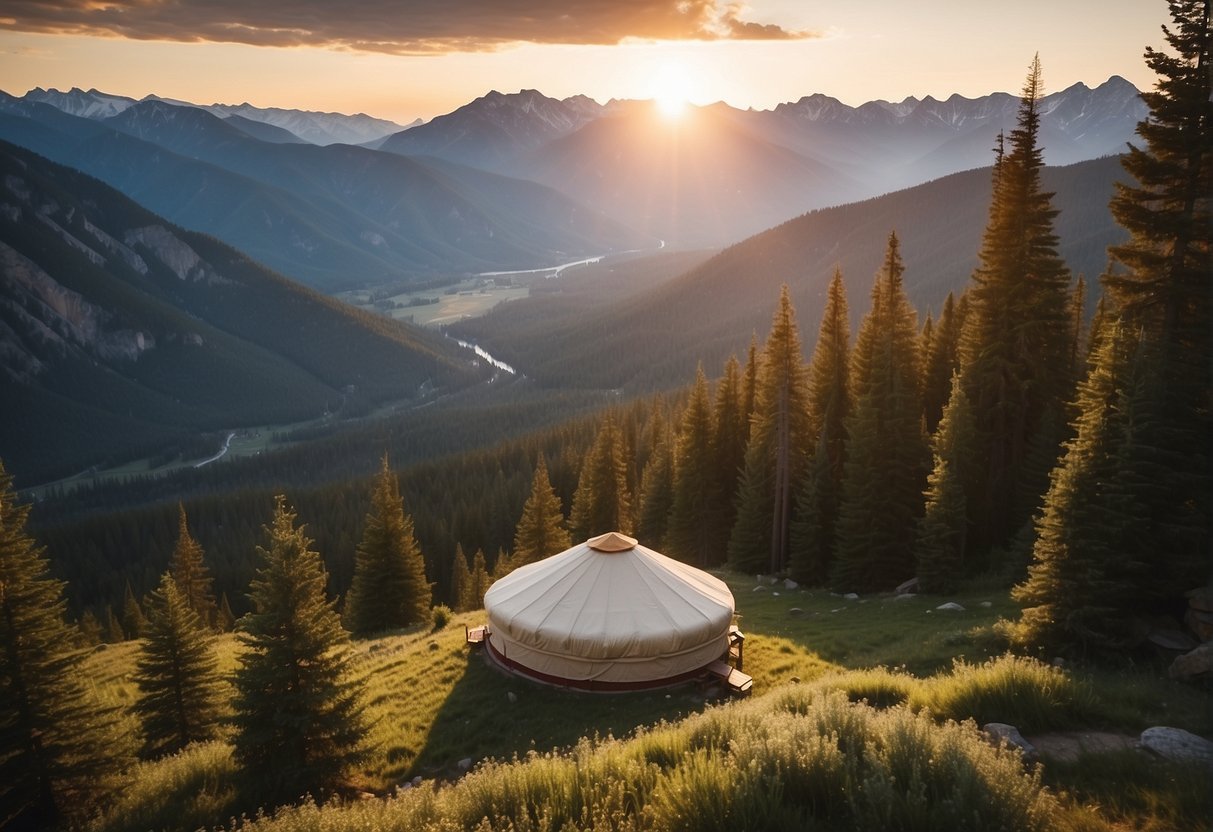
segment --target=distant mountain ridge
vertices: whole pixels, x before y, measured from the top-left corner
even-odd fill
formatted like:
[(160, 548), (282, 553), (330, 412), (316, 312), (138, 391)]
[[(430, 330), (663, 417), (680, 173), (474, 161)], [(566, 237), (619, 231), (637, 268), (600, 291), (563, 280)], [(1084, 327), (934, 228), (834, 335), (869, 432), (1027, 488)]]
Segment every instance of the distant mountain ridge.
[(236, 105), (214, 103), (207, 105), (149, 95), (139, 99), (109, 94), (93, 89), (85, 91), (75, 87), (66, 92), (38, 87), (25, 93), (23, 99), (49, 104), (69, 114), (92, 119), (103, 119), (115, 116), (142, 100), (156, 100), (180, 106), (197, 107), (221, 118), (235, 116), (273, 126), (289, 132), (304, 142), (321, 145), (340, 143), (349, 144), (363, 144), (378, 141), (420, 123), (419, 119), (408, 126), (360, 113), (350, 115), (339, 113), (277, 108), (260, 108), (247, 103)]
[(644, 245), (645, 238), (546, 187), (471, 169), (452, 173), (444, 162), (440, 169), (417, 160), (345, 145), (270, 144), (203, 110), (151, 100), (133, 104), (108, 119), (79, 119), (49, 105), (0, 95), (0, 137), (99, 178), (180, 225), (212, 234), (289, 276), (326, 291), (460, 273), (553, 265), (583, 256)]

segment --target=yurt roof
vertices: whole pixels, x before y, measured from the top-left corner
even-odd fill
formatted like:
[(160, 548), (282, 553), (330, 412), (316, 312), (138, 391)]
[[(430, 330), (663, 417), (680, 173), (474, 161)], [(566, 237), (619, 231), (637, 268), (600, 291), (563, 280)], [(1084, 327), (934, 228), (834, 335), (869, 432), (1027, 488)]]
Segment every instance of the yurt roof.
[(723, 581), (701, 570), (658, 553), (617, 532), (592, 538), (552, 557), (521, 567), (493, 584), (484, 597), (492, 631), (532, 650), (551, 656), (569, 656), (584, 660), (641, 660), (650, 656), (673, 656), (702, 650), (726, 637), (735, 607), (732, 594)]

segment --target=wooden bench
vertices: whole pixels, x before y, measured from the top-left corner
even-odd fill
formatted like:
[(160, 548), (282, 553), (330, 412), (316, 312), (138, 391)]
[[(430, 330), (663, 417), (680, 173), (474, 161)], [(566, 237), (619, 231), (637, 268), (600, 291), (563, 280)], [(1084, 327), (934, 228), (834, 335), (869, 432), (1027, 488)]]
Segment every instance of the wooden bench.
[(476, 647), (482, 646), (489, 633), (487, 625), (482, 625), (470, 628), (465, 624), (465, 635), (467, 644)]
[(711, 676), (725, 683), (731, 693), (743, 695), (747, 694), (752, 690), (753, 681), (752, 677), (732, 667), (726, 661), (718, 660), (708, 666), (707, 671)]

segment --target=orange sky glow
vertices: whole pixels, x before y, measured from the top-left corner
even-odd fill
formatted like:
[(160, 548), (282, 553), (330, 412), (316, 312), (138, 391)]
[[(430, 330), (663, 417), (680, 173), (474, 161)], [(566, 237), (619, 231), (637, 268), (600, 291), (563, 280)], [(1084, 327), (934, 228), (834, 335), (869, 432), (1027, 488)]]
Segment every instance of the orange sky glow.
[[(371, 114), (403, 123), (448, 112), (494, 88), (507, 93), (530, 87), (557, 98), (582, 93), (596, 99), (682, 97), (698, 105), (723, 100), (734, 106), (764, 109), (820, 91), (854, 105), (873, 99), (1017, 92), (1034, 53), (1040, 52), (1047, 93), (1081, 81), (1094, 87), (1116, 73), (1147, 89), (1154, 81), (1141, 60), (1145, 45), (1163, 46), (1160, 26), (1169, 19), (1162, 0), (1028, 0), (1014, 5), (927, 0), (917, 3), (757, 0), (745, 6), (723, 0), (470, 0), (466, 2), (363, 0), (334, 5), (325, 0), (265, 0), (254, 5), (234, 0), (182, 0), (173, 4), (146, 4), (131, 0), (10, 0), (0, 14), (0, 89), (19, 96), (32, 87), (89, 88), (140, 98), (149, 93), (201, 103), (217, 102)], [(172, 9), (156, 18), (145, 9)]]

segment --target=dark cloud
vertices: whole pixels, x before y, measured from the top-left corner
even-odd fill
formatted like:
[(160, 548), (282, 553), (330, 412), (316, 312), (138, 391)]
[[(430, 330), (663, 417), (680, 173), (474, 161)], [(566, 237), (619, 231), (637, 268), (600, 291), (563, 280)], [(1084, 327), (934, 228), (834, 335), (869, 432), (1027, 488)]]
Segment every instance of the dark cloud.
[(814, 37), (816, 33), (788, 30), (774, 24), (760, 24), (743, 20), (741, 4), (719, 0), (6, 0), (0, 12), (0, 28), (25, 32), (100, 35), (146, 40), (231, 42), (271, 46), (319, 46), (401, 54), (491, 50), (513, 42), (580, 44), (613, 44), (627, 38), (690, 40), (770, 40)]

